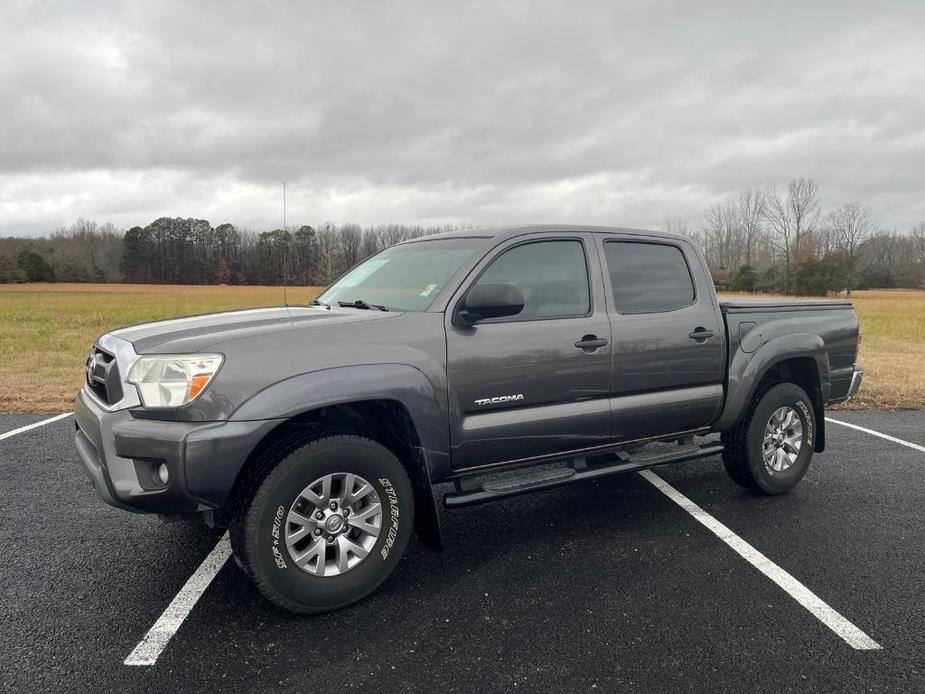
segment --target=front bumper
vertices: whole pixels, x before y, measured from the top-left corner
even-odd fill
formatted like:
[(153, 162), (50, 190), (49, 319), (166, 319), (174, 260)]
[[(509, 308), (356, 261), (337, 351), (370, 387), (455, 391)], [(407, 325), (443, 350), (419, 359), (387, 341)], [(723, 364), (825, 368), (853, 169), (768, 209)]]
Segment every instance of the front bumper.
[[(125, 510), (169, 515), (193, 513), (221, 507), (225, 502), (235, 480), (251, 452), (264, 435), (278, 424), (278, 420), (235, 422), (188, 422), (164, 421), (135, 418), (127, 409), (106, 411), (82, 389), (75, 400), (75, 442), (78, 459), (98, 494), (107, 504)], [(168, 468), (168, 482), (162, 485), (153, 473), (162, 464)]]

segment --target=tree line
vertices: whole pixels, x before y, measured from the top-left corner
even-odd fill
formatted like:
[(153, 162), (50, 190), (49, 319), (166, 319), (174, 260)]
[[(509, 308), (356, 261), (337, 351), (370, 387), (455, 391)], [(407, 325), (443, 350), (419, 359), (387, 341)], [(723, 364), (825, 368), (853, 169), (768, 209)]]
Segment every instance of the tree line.
[[(0, 282), (116, 282), (182, 284), (258, 284), (327, 285), (351, 266), (384, 248), (404, 240), (456, 228), (452, 226), (325, 224), (316, 227), (305, 225), (259, 232), (225, 223), (214, 227), (206, 220), (162, 217), (143, 227), (135, 226), (123, 232), (112, 225), (82, 219), (43, 238), (0, 238)], [(783, 188), (749, 189), (712, 204), (696, 224), (677, 219), (666, 222), (663, 229), (693, 238), (702, 248), (718, 289), (775, 292), (790, 294), (815, 295), (874, 287), (925, 287), (925, 222), (904, 233), (880, 229), (866, 206), (856, 201), (824, 211), (817, 181), (810, 178), (794, 178)]]
[(852, 202), (824, 211), (817, 181), (811, 178), (793, 178), (782, 191), (773, 186), (763, 189), (748, 189), (713, 204), (705, 212), (702, 220), (696, 226), (677, 218), (663, 224), (663, 229), (693, 238), (703, 249), (718, 290), (777, 292), (786, 294), (817, 295), (863, 288), (925, 287), (925, 223), (919, 223), (906, 233), (880, 229), (866, 206), (859, 202)]
[(362, 227), (356, 224), (310, 226), (257, 232), (227, 223), (212, 227), (207, 220), (164, 217), (144, 227), (135, 226), (123, 232), (110, 225), (82, 219), (41, 239), (12, 237), (0, 239), (0, 282), (112, 282), (182, 284), (252, 284), (327, 285), (343, 272), (364, 258), (400, 241), (453, 229), (458, 227), (391, 224)]

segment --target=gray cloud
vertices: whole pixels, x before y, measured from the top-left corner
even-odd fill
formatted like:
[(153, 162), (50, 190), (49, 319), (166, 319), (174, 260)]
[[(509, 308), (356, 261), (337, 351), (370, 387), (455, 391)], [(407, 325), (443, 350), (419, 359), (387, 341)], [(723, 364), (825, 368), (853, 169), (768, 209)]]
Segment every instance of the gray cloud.
[(553, 3), (249, 3), (127, 2), (123, 3), (13, 2), (0, 29), (0, 233), (46, 231), (82, 215), (130, 226), (167, 213), (262, 227), (279, 223), (280, 181), (288, 180), (291, 221), (462, 221), (479, 224), (525, 221), (566, 221), (657, 226), (670, 216), (697, 220), (706, 204), (745, 187), (784, 183), (793, 175), (819, 178), (826, 206), (862, 199), (885, 227), (905, 228), (925, 218), (925, 122), (925, 6), (921, 3), (694, 3), (679, 1), (618, 8), (611, 2)]

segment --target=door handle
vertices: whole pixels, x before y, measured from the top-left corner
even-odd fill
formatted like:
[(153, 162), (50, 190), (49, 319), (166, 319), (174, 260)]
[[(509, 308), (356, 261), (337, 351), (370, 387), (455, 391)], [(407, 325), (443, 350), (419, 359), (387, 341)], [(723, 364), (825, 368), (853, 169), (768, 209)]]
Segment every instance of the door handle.
[(697, 327), (694, 331), (689, 334), (689, 338), (699, 342), (700, 341), (704, 341), (709, 338), (714, 336), (714, 331), (706, 329), (702, 327)]
[(605, 339), (599, 338), (595, 335), (585, 335), (579, 341), (575, 342), (575, 347), (590, 352), (596, 350), (607, 345), (609, 342)]

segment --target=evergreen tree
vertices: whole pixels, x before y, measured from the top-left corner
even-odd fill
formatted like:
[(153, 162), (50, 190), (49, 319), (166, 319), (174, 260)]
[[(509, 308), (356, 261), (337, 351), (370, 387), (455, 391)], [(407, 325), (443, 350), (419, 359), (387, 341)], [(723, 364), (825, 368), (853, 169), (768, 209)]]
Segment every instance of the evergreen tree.
[(17, 264), (29, 282), (55, 282), (55, 271), (43, 256), (31, 249), (25, 249), (18, 254), (17, 259)]

